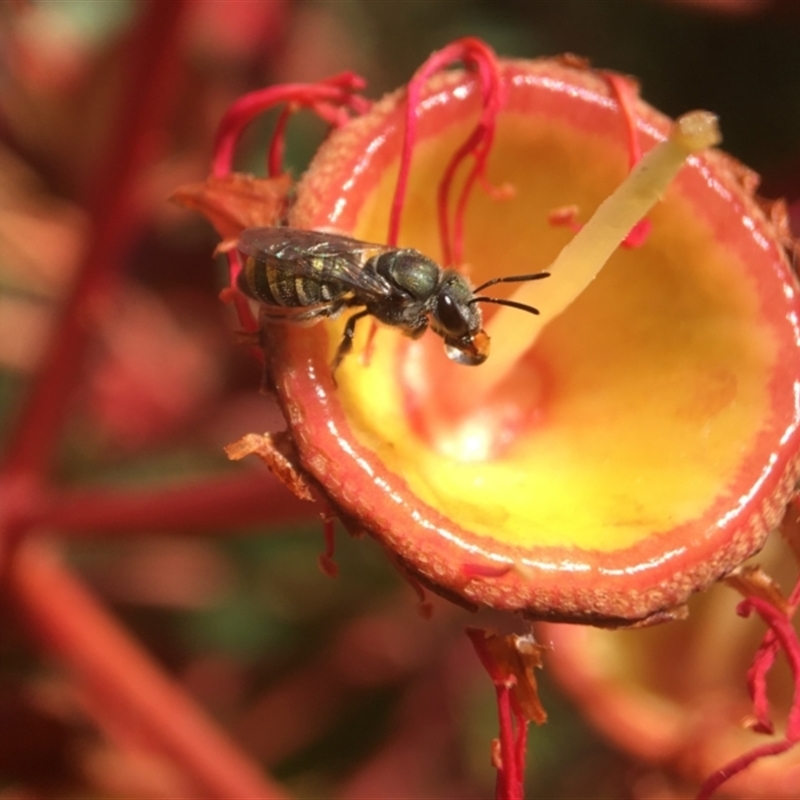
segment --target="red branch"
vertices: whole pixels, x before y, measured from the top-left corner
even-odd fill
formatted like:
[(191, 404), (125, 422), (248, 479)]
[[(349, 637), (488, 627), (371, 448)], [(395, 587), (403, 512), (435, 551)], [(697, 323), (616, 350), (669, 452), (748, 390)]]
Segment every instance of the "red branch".
[(139, 26), (129, 44), (130, 59), (126, 69), (127, 85), (120, 94), (121, 104), (115, 116), (116, 126), (109, 139), (111, 145), (98, 173), (101, 178), (92, 208), (94, 231), (75, 285), (38, 369), (18, 423), (10, 438), (1, 473), (4, 481), (10, 474), (27, 472), (42, 477), (48, 468), (70, 405), (69, 399), (86, 342), (92, 334), (92, 324), (120, 265), (121, 257), (138, 214), (135, 188), (145, 167), (154, 159), (153, 143), (161, 140), (158, 136), (178, 74), (180, 53), (175, 44), (181, 17), (187, 4), (182, 0), (166, 3), (151, 0), (145, 9)]
[[(129, 42), (121, 74), (125, 75), (107, 151), (98, 168), (99, 180), (90, 210), (94, 228), (73, 290), (67, 300), (32, 385), (0, 470), (0, 532), (6, 539), (19, 538), (15, 546), (7, 547), (2, 564), (8, 598), (28, 622), (27, 632), (73, 673), (87, 700), (87, 709), (112, 738), (155, 752), (170, 760), (193, 786), (193, 796), (270, 798), (284, 795), (211, 723), (181, 689), (162, 672), (39, 540), (20, 538), (32, 525), (124, 528), (126, 524), (199, 525), (202, 506), (243, 489), (252, 500), (255, 486), (217, 484), (217, 495), (206, 486), (206, 498), (197, 498), (197, 486), (123, 497), (103, 492), (54, 492), (46, 488), (50, 463), (71, 405), (70, 398), (80, 372), (79, 366), (99, 314), (103, 314), (106, 300), (139, 214), (137, 184), (156, 154), (152, 145), (163, 141), (164, 120), (180, 68), (179, 25), (188, 4), (183, 0), (167, 3), (151, 0), (142, 9), (140, 20)], [(266, 485), (259, 480), (259, 490), (263, 498)]]
[[(387, 243), (392, 246), (397, 246), (403, 206), (407, 190), (411, 159), (416, 140), (417, 111), (424, 86), (431, 76), (456, 61), (463, 61), (466, 67), (478, 73), (482, 99), (482, 109), (477, 124), (468, 138), (458, 149), (446, 167), (438, 192), (438, 218), (444, 265), (459, 264), (463, 256), (463, 220), (468, 198), (476, 180), (480, 180), (487, 191), (497, 191), (490, 187), (486, 175), (487, 162), (494, 138), (497, 117), (503, 102), (502, 79), (498, 62), (492, 49), (478, 39), (468, 37), (459, 40), (436, 52), (417, 70), (408, 85), (405, 129), (400, 161), (400, 168), (391, 209)], [(451, 238), (448, 208), (453, 180), (460, 165), (468, 155), (474, 156), (474, 163), (466, 178), (456, 204)]]
[(264, 470), (254, 468), (232, 476), (226, 474), (173, 486), (163, 486), (150, 490), (70, 489), (49, 494), (24, 520), (27, 527), (40, 527), (55, 531), (60, 535), (79, 537), (138, 534), (147, 535), (164, 531), (188, 533), (215, 529), (228, 530), (259, 523), (273, 525), (310, 519), (315, 512), (314, 505), (296, 498)]
[(745, 618), (754, 610), (759, 614), (768, 626), (777, 643), (783, 650), (789, 663), (794, 682), (794, 695), (786, 726), (786, 732), (783, 740), (759, 746), (738, 757), (711, 775), (703, 784), (697, 796), (697, 800), (708, 800), (715, 791), (731, 778), (758, 760), (764, 757), (778, 755), (790, 749), (800, 740), (800, 642), (788, 615), (762, 598), (753, 596), (746, 599), (739, 604), (736, 612)]
[[(21, 544), (8, 571), (8, 583), (20, 610), (29, 622), (27, 629), (42, 647), (70, 669), (88, 698), (87, 710), (113, 708), (113, 726), (107, 728), (108, 736), (124, 740), (119, 744), (163, 754), (179, 767), (195, 788), (195, 795), (210, 798), (258, 798), (262, 800), (286, 797), (280, 787), (271, 783), (202, 712), (181, 688), (166, 676), (91, 595), (55, 558), (55, 554), (38, 541), (30, 539)], [(101, 728), (110, 721), (104, 714), (97, 714), (96, 719)]]

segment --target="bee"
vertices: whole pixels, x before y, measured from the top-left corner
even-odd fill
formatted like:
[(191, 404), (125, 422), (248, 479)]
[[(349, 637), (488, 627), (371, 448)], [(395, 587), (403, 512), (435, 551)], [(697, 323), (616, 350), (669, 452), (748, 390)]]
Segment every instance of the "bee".
[(357, 323), (368, 315), (414, 339), (419, 338), (429, 327), (443, 339), (446, 356), (460, 364), (477, 366), (487, 359), (490, 339), (483, 329), (479, 302), (510, 306), (534, 314), (540, 313), (536, 308), (507, 299), (478, 296), (478, 292), (498, 283), (529, 281), (548, 277), (549, 272), (494, 278), (472, 289), (464, 276), (452, 269), (446, 269), (416, 250), (370, 243), (334, 233), (284, 227), (262, 227), (243, 230), (236, 246), (244, 258), (244, 266), (238, 278), (238, 288), (246, 295), (261, 303), (260, 315), (263, 322), (313, 323), (325, 318), (335, 318), (346, 308), (358, 309), (348, 319), (331, 368), (333, 373), (352, 348)]

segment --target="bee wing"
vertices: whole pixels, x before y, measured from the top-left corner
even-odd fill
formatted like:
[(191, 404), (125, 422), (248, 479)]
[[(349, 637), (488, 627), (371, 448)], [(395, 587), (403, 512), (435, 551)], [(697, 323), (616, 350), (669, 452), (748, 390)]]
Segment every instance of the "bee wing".
[(363, 269), (367, 260), (391, 249), (385, 245), (369, 243), (346, 236), (319, 231), (284, 227), (247, 228), (239, 237), (237, 247), (244, 255), (258, 259), (273, 258), (285, 264), (295, 276), (319, 278), (319, 263), (329, 261), (336, 281), (362, 293), (367, 292), (374, 295), (387, 296), (391, 293), (391, 287), (384, 279)]
[(262, 305), (259, 312), (261, 318), (267, 321), (277, 322), (306, 323), (311, 324), (322, 318), (336, 318), (341, 308), (335, 304), (329, 303), (322, 303), (311, 306), (293, 307), (271, 306)]

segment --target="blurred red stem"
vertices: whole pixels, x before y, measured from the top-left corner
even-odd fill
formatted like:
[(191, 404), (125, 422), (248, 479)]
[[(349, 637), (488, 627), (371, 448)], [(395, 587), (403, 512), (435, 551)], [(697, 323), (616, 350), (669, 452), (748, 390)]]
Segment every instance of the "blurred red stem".
[(116, 728), (129, 728), (131, 740), (142, 742), (170, 758), (196, 788), (197, 796), (212, 798), (282, 798), (286, 796), (280, 787), (268, 781), (260, 772), (199, 709), (180, 687), (169, 680), (117, 623), (96, 602), (86, 589), (57, 561), (53, 552), (39, 542), (29, 540), (20, 546), (9, 569), (9, 583), (22, 612), (30, 623), (29, 631), (44, 648), (72, 670), (81, 686), (95, 702), (106, 708), (113, 708)]
[(26, 473), (44, 476), (49, 466), (70, 405), (69, 401), (86, 341), (91, 336), (93, 319), (109, 287), (110, 279), (120, 266), (122, 252), (136, 216), (136, 185), (145, 167), (153, 158), (153, 145), (158, 139), (170, 92), (174, 85), (179, 65), (179, 52), (176, 42), (181, 16), (186, 4), (185, 0), (173, 0), (167, 3), (150, 0), (142, 11), (141, 20), (129, 45), (129, 64), (126, 72), (127, 88), (122, 91), (123, 105), (117, 110), (115, 127), (110, 135), (108, 151), (98, 171), (100, 177), (91, 210), (95, 228), (74, 289), (69, 298), (35, 377), (19, 421), (10, 438), (2, 473)]
[(522, 797), (523, 791), (523, 781), (527, 750), (528, 728), (529, 723), (519, 708), (514, 703), (514, 711), (516, 728), (517, 734), (516, 735), (514, 752), (516, 763), (516, 767), (519, 777), (519, 787), (520, 797)]
[(52, 493), (27, 520), (28, 526), (42, 527), (73, 536), (115, 535), (135, 533), (146, 535), (161, 532), (229, 531), (244, 526), (261, 523), (270, 526), (314, 518), (315, 506), (292, 495), (284, 486), (260, 469), (254, 469), (232, 476), (219, 476), (177, 486), (135, 491), (117, 491), (106, 489), (74, 489)]

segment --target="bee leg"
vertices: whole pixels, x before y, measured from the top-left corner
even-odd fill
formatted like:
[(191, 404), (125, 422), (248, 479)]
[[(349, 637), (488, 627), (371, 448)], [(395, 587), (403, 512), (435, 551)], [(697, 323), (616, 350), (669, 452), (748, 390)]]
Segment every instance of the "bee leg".
[(237, 345), (255, 347), (259, 349), (263, 347), (263, 329), (260, 328), (258, 331), (246, 331), (242, 330), (234, 331), (234, 339)]
[(337, 350), (336, 355), (331, 365), (331, 370), (333, 375), (343, 359), (352, 349), (356, 323), (361, 318), (368, 316), (369, 312), (365, 309), (351, 316), (346, 323), (341, 342)]

